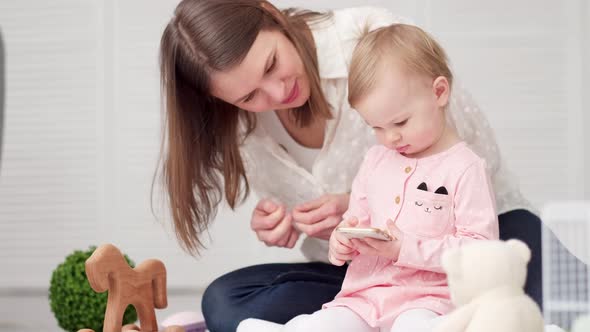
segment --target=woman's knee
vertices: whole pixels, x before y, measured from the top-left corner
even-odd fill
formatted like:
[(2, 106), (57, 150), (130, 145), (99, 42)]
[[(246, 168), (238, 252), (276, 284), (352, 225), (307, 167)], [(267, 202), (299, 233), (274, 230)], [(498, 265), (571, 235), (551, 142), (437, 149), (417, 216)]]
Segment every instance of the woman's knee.
[(531, 250), (531, 259), (528, 264), (527, 280), (525, 286), (526, 293), (542, 308), (542, 299), (543, 297), (542, 284), (542, 224), (540, 218), (526, 210), (513, 210), (499, 216), (500, 228), (500, 238), (504, 240), (515, 238), (525, 242)]
[(229, 283), (225, 282), (220, 278), (218, 278), (209, 285), (206, 289), (203, 295), (202, 300), (202, 306), (204, 311), (219, 306), (223, 306), (227, 300), (228, 296), (228, 288), (230, 287)]
[(500, 239), (507, 240), (513, 238), (519, 239), (525, 242), (532, 242), (540, 244), (542, 223), (539, 217), (527, 210), (521, 209), (507, 212), (499, 215)]
[(499, 216), (500, 236), (501, 240), (515, 239), (519, 239), (528, 245), (532, 253), (531, 261), (529, 264), (529, 270), (534, 269), (540, 270), (541, 266), (542, 240), (542, 224), (540, 218), (526, 210), (513, 210)]
[(232, 302), (232, 292), (235, 285), (232, 283), (231, 272), (230, 275), (225, 275), (212, 282), (206, 289), (203, 295), (201, 304), (202, 312), (209, 330), (213, 332), (219, 332), (236, 330), (235, 329), (234, 323), (231, 317), (235, 317), (235, 313), (233, 311), (237, 308), (236, 304)]

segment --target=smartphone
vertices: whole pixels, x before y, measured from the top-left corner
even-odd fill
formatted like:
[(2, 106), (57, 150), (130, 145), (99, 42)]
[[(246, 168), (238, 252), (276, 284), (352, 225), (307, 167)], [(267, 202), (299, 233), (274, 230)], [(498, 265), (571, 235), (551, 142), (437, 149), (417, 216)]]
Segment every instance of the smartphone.
[(345, 227), (337, 227), (336, 231), (343, 234), (348, 238), (363, 238), (368, 237), (381, 240), (388, 241), (392, 241), (393, 237), (389, 234), (381, 229), (369, 227), (369, 228)]

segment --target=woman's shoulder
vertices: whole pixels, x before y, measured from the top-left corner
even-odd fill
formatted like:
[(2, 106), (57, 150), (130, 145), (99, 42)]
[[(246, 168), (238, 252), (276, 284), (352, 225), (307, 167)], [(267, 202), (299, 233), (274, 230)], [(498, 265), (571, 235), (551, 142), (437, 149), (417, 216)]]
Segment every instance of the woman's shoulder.
[(354, 48), (362, 36), (364, 32), (373, 30), (396, 23), (411, 23), (408, 19), (396, 16), (388, 8), (367, 6), (365, 7), (353, 7), (333, 10), (330, 19), (311, 26), (316, 44), (321, 71), (323, 62), (330, 70), (325, 71), (323, 78), (334, 78), (347, 76), (348, 67)]
[(340, 40), (342, 41), (358, 39), (362, 36), (363, 31), (369, 30), (370, 31), (378, 27), (389, 25), (395, 21), (395, 17), (388, 9), (380, 7), (367, 7), (353, 7), (333, 10), (332, 15), (331, 22)]
[(396, 23), (414, 24), (410, 19), (400, 16), (395, 15), (392, 11), (385, 7), (367, 6), (363, 6), (359, 7), (352, 7), (333, 10), (333, 18), (335, 26), (342, 36), (357, 39), (366, 31), (370, 31)]
[(343, 24), (348, 23), (348, 25), (353, 25), (358, 27), (367, 24), (373, 25), (379, 22), (383, 24), (392, 24), (390, 23), (394, 18), (393, 13), (388, 9), (384, 7), (372, 6), (359, 6), (357, 7), (352, 7), (337, 9), (333, 10), (333, 16), (336, 22), (343, 23)]

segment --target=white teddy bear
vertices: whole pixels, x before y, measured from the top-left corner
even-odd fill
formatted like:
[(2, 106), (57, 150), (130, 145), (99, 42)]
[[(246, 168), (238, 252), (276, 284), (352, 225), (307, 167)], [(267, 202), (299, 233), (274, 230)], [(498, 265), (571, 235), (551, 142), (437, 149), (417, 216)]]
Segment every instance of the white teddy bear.
[(544, 332), (544, 321), (538, 305), (523, 292), (527, 271), (527, 265), (531, 256), (530, 249), (522, 242), (518, 240), (504, 241), (476, 241), (458, 248), (449, 249), (442, 257), (442, 265), (448, 276), (451, 298), (457, 309), (450, 313), (436, 328), (435, 332)]

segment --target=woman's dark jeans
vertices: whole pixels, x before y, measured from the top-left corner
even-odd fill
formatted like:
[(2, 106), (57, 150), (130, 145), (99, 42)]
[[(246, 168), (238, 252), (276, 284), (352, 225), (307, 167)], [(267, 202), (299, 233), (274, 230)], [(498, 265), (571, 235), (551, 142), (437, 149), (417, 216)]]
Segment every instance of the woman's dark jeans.
[[(346, 271), (346, 266), (340, 267), (318, 262), (314, 263), (280, 264), (266, 264), (248, 267), (231, 272), (215, 280), (205, 291), (202, 301), (202, 309), (208, 328), (212, 332), (233, 332), (241, 320), (248, 318), (257, 318), (284, 324), (296, 315), (312, 313), (320, 309), (323, 304), (332, 300), (339, 291)], [(499, 215), (500, 238), (504, 240), (515, 238), (522, 240), (529, 246), (532, 252), (532, 257), (528, 267), (528, 274), (525, 290), (541, 307), (542, 297), (541, 223), (537, 216), (526, 210), (515, 210)]]

